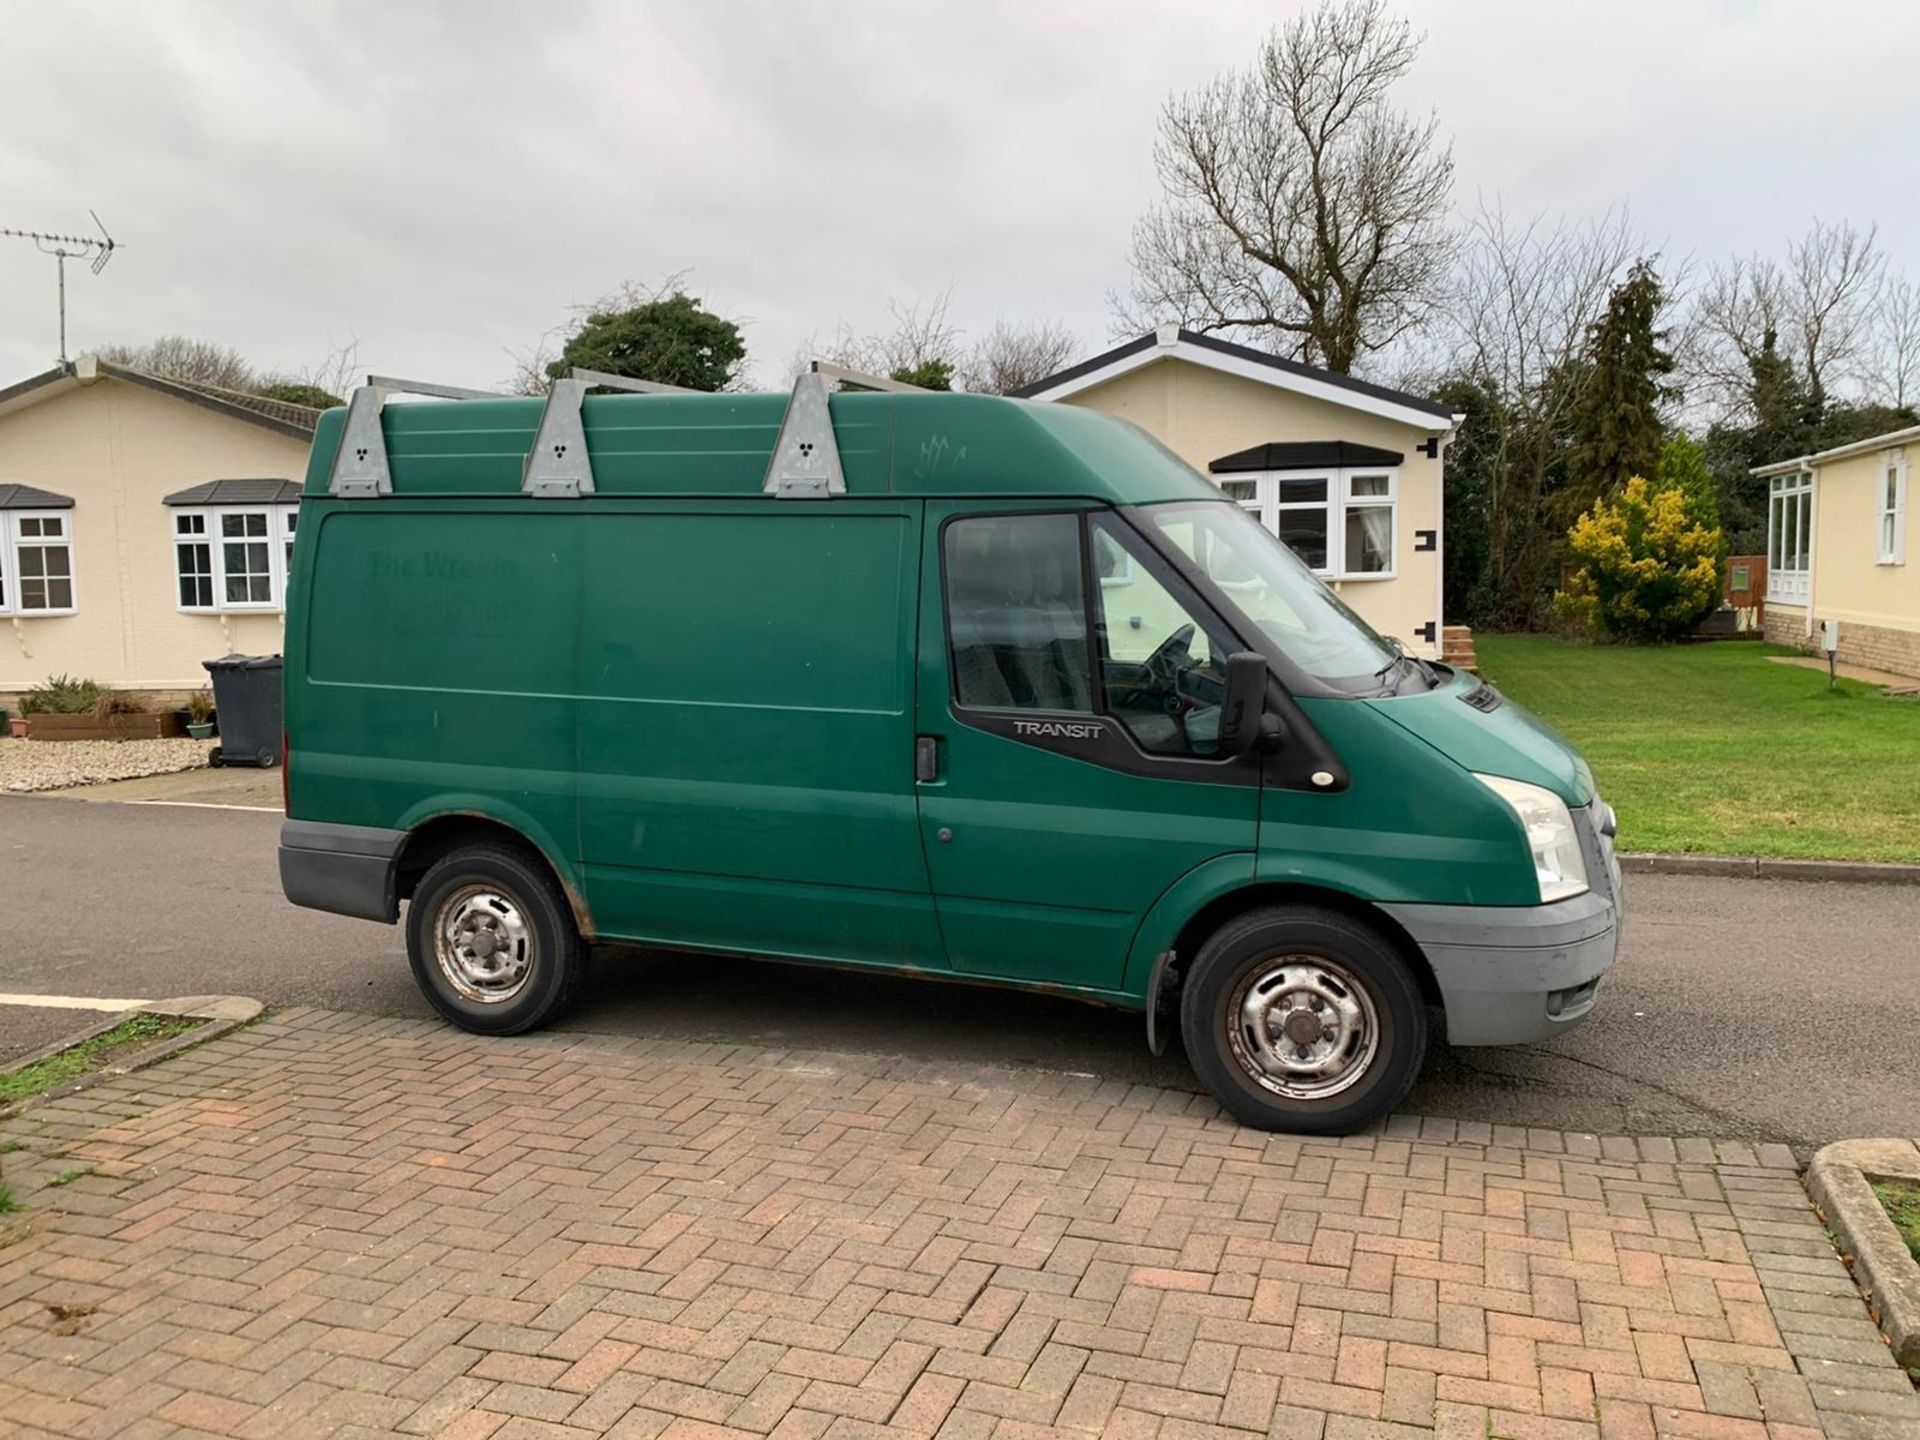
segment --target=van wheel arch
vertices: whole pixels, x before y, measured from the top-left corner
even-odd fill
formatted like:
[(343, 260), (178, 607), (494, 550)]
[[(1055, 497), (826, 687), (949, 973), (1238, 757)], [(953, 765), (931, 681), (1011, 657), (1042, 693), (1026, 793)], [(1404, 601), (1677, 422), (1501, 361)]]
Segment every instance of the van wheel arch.
[(457, 850), (477, 845), (503, 845), (526, 852), (544, 866), (564, 894), (582, 939), (590, 941), (596, 937), (584, 900), (562, 870), (540, 845), (510, 825), (475, 812), (454, 812), (434, 816), (410, 829), (395, 857), (392, 872), (392, 904), (411, 899), (422, 877), (438, 860)]
[(1176, 937), (1158, 990), (1147, 997), (1148, 1007), (1176, 1014), (1188, 966), (1210, 935), (1247, 911), (1274, 905), (1312, 905), (1343, 915), (1373, 929), (1399, 954), (1419, 987), (1421, 998), (1431, 1008), (1443, 1008), (1443, 996), (1428, 960), (1406, 929), (1384, 911), (1350, 894), (1323, 887), (1297, 883), (1277, 882), (1256, 884), (1233, 890), (1212, 900), (1189, 919)]

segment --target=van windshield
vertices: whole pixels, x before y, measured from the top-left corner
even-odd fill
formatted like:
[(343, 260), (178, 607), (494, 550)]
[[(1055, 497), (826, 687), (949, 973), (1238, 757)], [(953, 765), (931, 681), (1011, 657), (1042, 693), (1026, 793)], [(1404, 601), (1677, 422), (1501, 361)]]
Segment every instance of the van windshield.
[(1376, 692), (1393, 683), (1399, 652), (1332, 593), (1289, 548), (1237, 504), (1224, 502), (1143, 506), (1133, 514), (1171, 541), (1176, 553), (1267, 635), (1293, 663), (1320, 681), (1350, 693)]

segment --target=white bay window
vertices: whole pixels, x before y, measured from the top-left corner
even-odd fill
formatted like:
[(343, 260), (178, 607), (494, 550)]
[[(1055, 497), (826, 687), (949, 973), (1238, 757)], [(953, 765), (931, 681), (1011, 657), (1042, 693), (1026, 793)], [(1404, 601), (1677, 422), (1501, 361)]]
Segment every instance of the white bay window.
[(297, 520), (297, 506), (276, 504), (261, 506), (176, 508), (171, 511), (178, 607), (188, 612), (283, 611)]
[(1311, 570), (1327, 579), (1387, 579), (1396, 576), (1398, 466), (1334, 467), (1225, 475), (1217, 479), (1224, 494), (1239, 503), (1288, 545)]
[(1771, 478), (1769, 482), (1767, 600), (1791, 604), (1804, 604), (1809, 594), (1809, 576), (1812, 547), (1812, 474), (1806, 470)]

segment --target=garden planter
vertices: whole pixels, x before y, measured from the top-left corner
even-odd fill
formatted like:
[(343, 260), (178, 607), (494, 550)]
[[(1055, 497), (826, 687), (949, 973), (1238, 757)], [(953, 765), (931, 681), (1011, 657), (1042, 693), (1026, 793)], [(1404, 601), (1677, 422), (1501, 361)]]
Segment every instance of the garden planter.
[(40, 713), (28, 717), (28, 736), (34, 740), (53, 741), (152, 739), (182, 736), (184, 730), (175, 711), (116, 714), (103, 718), (90, 714), (75, 715)]
[(189, 737), (198, 740), (204, 740), (212, 737), (215, 729), (214, 723), (210, 720), (205, 722), (188, 722), (185, 727)]
[(21, 739), (27, 738), (29, 734), (29, 720), (25, 717), (9, 717), (8, 724), (8, 733), (12, 738)]

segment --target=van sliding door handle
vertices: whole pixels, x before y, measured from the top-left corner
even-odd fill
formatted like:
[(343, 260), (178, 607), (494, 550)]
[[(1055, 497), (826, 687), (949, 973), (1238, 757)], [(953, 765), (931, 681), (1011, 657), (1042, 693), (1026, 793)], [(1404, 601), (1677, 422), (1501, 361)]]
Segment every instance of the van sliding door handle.
[(932, 783), (938, 778), (938, 739), (932, 736), (918, 736), (915, 741), (914, 776), (916, 783)]

